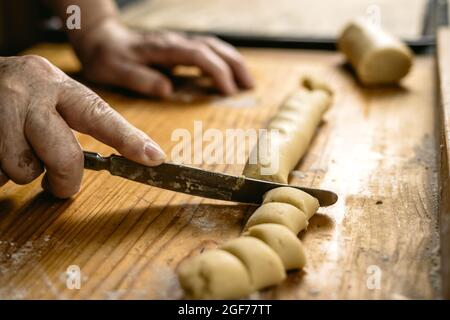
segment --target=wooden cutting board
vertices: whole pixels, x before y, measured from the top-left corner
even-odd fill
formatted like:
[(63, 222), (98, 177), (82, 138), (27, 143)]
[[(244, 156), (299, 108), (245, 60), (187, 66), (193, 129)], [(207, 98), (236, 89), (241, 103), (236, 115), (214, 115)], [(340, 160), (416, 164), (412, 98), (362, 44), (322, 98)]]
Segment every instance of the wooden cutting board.
[[(225, 98), (197, 90), (180, 89), (174, 99), (164, 102), (133, 96), (121, 91), (96, 88), (97, 92), (132, 123), (146, 132), (159, 142), (168, 154), (177, 142), (171, 140), (171, 133), (178, 128), (193, 130), (194, 121), (202, 119), (204, 128), (262, 128), (285, 97), (297, 85), (301, 75), (310, 74), (320, 76), (331, 85), (335, 93), (335, 101), (318, 132), (308, 153), (292, 176), (291, 183), (330, 189), (339, 194), (339, 200), (334, 206), (321, 209), (312, 219), (306, 233), (300, 235), (307, 251), (308, 265), (302, 272), (289, 272), (288, 279), (279, 286), (254, 294), (254, 298), (313, 299), (379, 299), (442, 298), (439, 247), (438, 146), (439, 142), (437, 98), (433, 56), (417, 56), (412, 72), (399, 88), (367, 89), (360, 88), (343, 64), (342, 55), (330, 52), (258, 49), (244, 49), (243, 53), (257, 82), (256, 90)], [(165, 191), (113, 177), (104, 172), (86, 172), (81, 192), (69, 201), (56, 200), (42, 192), (38, 181), (26, 186), (18, 186), (10, 182), (0, 190), (0, 298), (79, 298), (124, 299), (182, 298), (175, 271), (183, 259), (238, 235), (253, 207), (203, 199)], [(76, 72), (80, 66), (67, 46), (43, 44), (28, 51), (46, 57), (68, 73)], [(69, 290), (66, 285), (66, 270), (74, 264), (81, 269), (81, 290)], [(114, 151), (85, 135), (78, 135), (84, 149), (108, 154)], [(210, 169), (237, 174), (242, 171), (243, 165), (214, 165)], [(375, 273), (381, 275), (379, 289), (373, 286)]]

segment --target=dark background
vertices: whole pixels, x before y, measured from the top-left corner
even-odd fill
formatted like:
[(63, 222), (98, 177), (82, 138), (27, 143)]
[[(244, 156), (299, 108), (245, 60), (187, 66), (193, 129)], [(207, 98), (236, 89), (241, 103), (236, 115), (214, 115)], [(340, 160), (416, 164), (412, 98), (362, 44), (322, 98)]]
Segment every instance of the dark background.
[[(60, 40), (64, 39), (64, 34), (60, 31), (61, 21), (53, 16), (52, 11), (45, 0), (0, 0), (0, 55), (13, 55), (26, 48), (42, 40)], [(129, 3), (134, 2), (138, 0), (115, 0), (120, 8)]]

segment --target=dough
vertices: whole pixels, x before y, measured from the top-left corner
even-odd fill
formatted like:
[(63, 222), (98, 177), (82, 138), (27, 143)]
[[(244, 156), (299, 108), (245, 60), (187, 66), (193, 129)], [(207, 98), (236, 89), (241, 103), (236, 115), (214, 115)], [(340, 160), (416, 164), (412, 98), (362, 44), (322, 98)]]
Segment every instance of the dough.
[(283, 225), (269, 223), (267, 224), (262, 224), (250, 227), (245, 234), (259, 239), (263, 241), (275, 251), (280, 258), (286, 270), (297, 269), (303, 268), (306, 263), (306, 258), (302, 243), (292, 231)]
[(330, 95), (332, 96), (333, 92), (329, 86), (319, 78), (308, 76), (307, 76), (302, 79), (302, 85), (309, 90), (322, 90), (326, 92)]
[(364, 85), (376, 85), (393, 84), (399, 82), (409, 71), (412, 65), (413, 55), (410, 49), (398, 39), (384, 31), (379, 27), (362, 19), (357, 19), (346, 26), (338, 40), (338, 47), (345, 55), (354, 68), (359, 79)]
[(295, 234), (297, 234), (302, 230), (307, 228), (308, 222), (305, 213), (300, 210), (296, 207), (292, 205), (287, 203), (277, 202), (271, 202), (262, 205), (256, 210), (248, 220), (244, 230), (246, 230), (252, 226), (267, 223), (271, 223), (280, 224), (285, 226), (289, 229)]
[(187, 298), (196, 299), (232, 299), (246, 296), (251, 293), (252, 289), (249, 273), (243, 263), (233, 255), (225, 251), (216, 249), (204, 252), (185, 261), (180, 266), (178, 270), (178, 276), (180, 283), (186, 294)]
[[(245, 227), (246, 232), (243, 236), (225, 243), (219, 250), (211, 250), (190, 259), (180, 266), (178, 274), (181, 285), (189, 297), (197, 299), (223, 299), (244, 297), (252, 291), (278, 284), (286, 278), (286, 270), (304, 267), (306, 260), (302, 245), (296, 234), (307, 227), (309, 218), (315, 213), (318, 207), (318, 200), (297, 189), (282, 187), (267, 192), (264, 196), (264, 202), (249, 219)], [(287, 183), (289, 174), (305, 152), (324, 113), (331, 104), (332, 92), (325, 84), (307, 78), (304, 82), (304, 89), (294, 93), (282, 104), (279, 111), (271, 121), (268, 128), (279, 130), (279, 135), (268, 142), (268, 150), (279, 150), (274, 159), (267, 155), (262, 157), (257, 147), (252, 152), (259, 152), (256, 163), (247, 162), (244, 171), (244, 176), (265, 180)], [(275, 172), (262, 174), (264, 166), (275, 168)]]
[(291, 204), (301, 210), (306, 216), (308, 220), (314, 215), (319, 207), (319, 203), (317, 199), (307, 193), (295, 188), (285, 187), (279, 187), (281, 188), (276, 188), (269, 191), (264, 195), (263, 200), (264, 204), (272, 202), (279, 202)]
[(245, 236), (232, 240), (223, 245), (221, 249), (226, 251), (236, 256), (246, 267), (249, 273), (251, 282), (254, 289), (257, 290), (270, 286), (278, 284), (285, 279), (286, 275), (281, 259), (269, 246), (262, 241), (256, 238)]
[[(332, 97), (327, 91), (319, 89), (315, 90), (308, 90), (300, 90), (291, 95), (281, 106), (278, 112), (270, 122), (268, 126), (269, 130), (278, 130), (278, 137), (274, 137), (267, 142), (268, 146), (268, 150), (273, 150), (272, 156), (264, 152), (260, 152), (257, 147), (254, 148), (244, 169), (243, 175), (248, 177), (287, 184), (290, 171), (294, 169), (296, 165), (307, 149), (324, 112), (327, 110), (331, 103)], [(263, 172), (264, 168), (274, 168), (273, 172), (268, 173)], [(250, 163), (257, 159), (256, 163)], [(255, 154), (259, 154), (257, 158)]]

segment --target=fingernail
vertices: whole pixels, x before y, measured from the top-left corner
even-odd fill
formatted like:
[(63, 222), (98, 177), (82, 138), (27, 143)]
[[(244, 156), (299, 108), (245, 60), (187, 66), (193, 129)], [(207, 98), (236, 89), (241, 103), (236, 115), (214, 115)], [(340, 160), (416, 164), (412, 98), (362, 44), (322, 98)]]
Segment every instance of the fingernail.
[(145, 149), (144, 149), (147, 156), (153, 161), (161, 162), (166, 158), (166, 154), (164, 152), (160, 147), (160, 146), (153, 142), (149, 142), (145, 144)]

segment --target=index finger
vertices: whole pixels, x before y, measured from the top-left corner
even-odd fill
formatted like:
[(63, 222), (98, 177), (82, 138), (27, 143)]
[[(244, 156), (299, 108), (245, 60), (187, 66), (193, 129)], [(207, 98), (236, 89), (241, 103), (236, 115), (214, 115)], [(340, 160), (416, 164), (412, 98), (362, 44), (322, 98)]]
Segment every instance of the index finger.
[(244, 88), (250, 89), (254, 87), (254, 82), (252, 76), (247, 68), (243, 58), (240, 54), (234, 47), (227, 43), (216, 38), (212, 37), (199, 37), (198, 40), (205, 43), (215, 52), (221, 57), (229, 64), (233, 71), (236, 79), (240, 85)]
[(124, 118), (96, 94), (91, 90), (74, 80), (69, 79), (62, 84), (57, 110), (72, 129), (87, 134), (108, 145), (114, 148), (125, 157), (142, 164), (152, 166), (161, 164), (165, 160), (165, 155), (160, 146), (143, 132), (132, 125)]
[(183, 38), (179, 38), (177, 43), (173, 43), (167, 47), (155, 47), (150, 41), (147, 46), (142, 46), (143, 53), (148, 63), (164, 65), (191, 65), (196, 66), (211, 77), (219, 90), (223, 93), (229, 95), (237, 92), (237, 87), (234, 79), (232, 70), (228, 64), (215, 52), (208, 46), (202, 43), (188, 40)]

